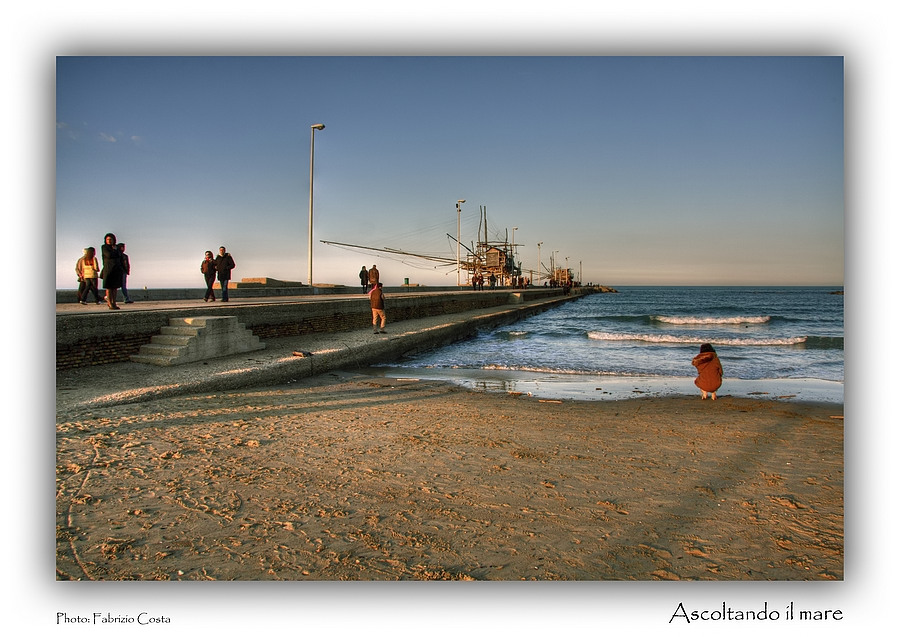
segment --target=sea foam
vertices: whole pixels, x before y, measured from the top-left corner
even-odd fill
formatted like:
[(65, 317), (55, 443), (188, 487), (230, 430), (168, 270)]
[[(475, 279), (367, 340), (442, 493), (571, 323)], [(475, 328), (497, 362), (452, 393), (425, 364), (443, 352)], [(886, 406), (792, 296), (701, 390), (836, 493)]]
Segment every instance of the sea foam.
[(654, 316), (650, 318), (656, 322), (680, 325), (728, 325), (751, 324), (764, 324), (771, 320), (771, 316), (747, 316), (725, 317), (705, 317), (683, 316)]
[(695, 336), (679, 336), (663, 334), (652, 334), (618, 333), (591, 331), (587, 333), (589, 339), (604, 341), (635, 341), (664, 344), (695, 344), (710, 343), (716, 345), (741, 346), (784, 346), (797, 345), (803, 343), (807, 340), (806, 336), (775, 338), (699, 338)]

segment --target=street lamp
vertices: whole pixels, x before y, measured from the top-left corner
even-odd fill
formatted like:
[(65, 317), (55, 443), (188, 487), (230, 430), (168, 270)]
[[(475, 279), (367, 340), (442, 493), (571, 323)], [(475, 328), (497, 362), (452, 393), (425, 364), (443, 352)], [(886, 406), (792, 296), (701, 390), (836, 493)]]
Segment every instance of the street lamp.
[(326, 125), (319, 123), (311, 126), (310, 161), (309, 194), (309, 218), (308, 241), (308, 283), (311, 287), (313, 283), (313, 187), (314, 165), (314, 145), (315, 131), (324, 129)]
[(538, 268), (539, 278), (538, 280), (539, 282), (542, 276), (541, 253), (541, 247), (543, 242), (539, 242), (538, 244), (537, 242), (538, 252)]
[(458, 288), (461, 284), (460, 277), (460, 218), (461, 214), (460, 205), (467, 200), (458, 200), (456, 206), (458, 217), (457, 240), (457, 284)]

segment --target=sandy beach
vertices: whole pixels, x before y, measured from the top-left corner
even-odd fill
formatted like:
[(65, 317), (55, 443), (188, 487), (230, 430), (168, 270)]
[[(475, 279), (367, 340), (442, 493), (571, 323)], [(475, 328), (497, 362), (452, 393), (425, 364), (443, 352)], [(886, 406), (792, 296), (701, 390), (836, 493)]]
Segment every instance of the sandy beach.
[[(713, 403), (695, 397), (648, 397), (610, 401), (547, 400), (523, 395), (478, 392), (434, 380), (401, 380), (338, 371), (278, 386), (196, 392), (121, 404), (78, 403), (63, 386), (57, 402), (57, 580), (843, 580), (843, 406), (820, 404), (723, 396)], [(70, 389), (98, 372), (87, 370), (57, 377)]]

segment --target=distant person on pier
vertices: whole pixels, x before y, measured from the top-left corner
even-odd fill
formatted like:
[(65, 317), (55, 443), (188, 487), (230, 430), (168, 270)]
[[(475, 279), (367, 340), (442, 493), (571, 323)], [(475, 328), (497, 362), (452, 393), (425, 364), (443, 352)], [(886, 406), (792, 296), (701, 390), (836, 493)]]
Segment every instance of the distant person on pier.
[(220, 246), (219, 250), (219, 254), (215, 259), (215, 265), (218, 281), (220, 282), (222, 290), (222, 302), (229, 302), (228, 293), (228, 286), (231, 279), (231, 272), (236, 267), (235, 262), (231, 255), (226, 250), (225, 246)]
[(368, 277), (369, 291), (373, 290), (377, 287), (380, 280), (380, 274), (378, 270), (376, 265), (373, 265), (371, 269), (368, 272)]
[(130, 304), (133, 303), (129, 296), (127, 289), (127, 278), (130, 274), (130, 260), (125, 251), (126, 245), (123, 243), (118, 243), (117, 248), (121, 255), (122, 264), (123, 270), (121, 290), (126, 304)]
[(368, 289), (368, 272), (366, 266), (362, 265), (359, 275), (360, 284), (362, 288), (362, 292), (363, 294), (367, 293)]
[(104, 243), (101, 248), (103, 267), (100, 276), (103, 280), (103, 286), (106, 291), (106, 300), (109, 309), (114, 310), (120, 309), (116, 302), (118, 289), (122, 286), (124, 271), (122, 264), (121, 254), (119, 251), (115, 234), (109, 233), (104, 236)]
[(201, 263), (200, 270), (203, 273), (207, 289), (204, 298), (205, 302), (216, 300), (213, 288), (216, 278), (216, 263), (212, 251), (206, 251), (204, 259)]
[[(386, 319), (383, 289), (382, 283), (376, 283), (374, 288), (369, 292), (370, 302), (373, 318), (373, 334), (385, 333)], [(378, 326), (380, 320), (380, 331)]]
[(697, 387), (701, 390), (701, 398), (705, 400), (709, 394), (712, 400), (716, 400), (716, 392), (722, 386), (723, 369), (715, 351), (711, 344), (706, 343), (701, 345), (699, 354), (693, 358), (692, 365), (698, 369), (698, 375), (694, 382)]
[(93, 293), (96, 304), (101, 304), (98, 291), (98, 286), (99, 264), (97, 260), (94, 246), (83, 249), (83, 256), (77, 261), (75, 269), (79, 284), (77, 294), (78, 302), (86, 305), (89, 293)]

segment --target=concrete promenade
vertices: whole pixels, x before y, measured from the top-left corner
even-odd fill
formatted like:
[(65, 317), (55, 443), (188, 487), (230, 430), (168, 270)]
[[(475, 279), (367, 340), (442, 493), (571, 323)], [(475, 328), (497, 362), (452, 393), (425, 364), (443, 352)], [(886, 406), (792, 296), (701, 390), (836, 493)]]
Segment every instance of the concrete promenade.
[[(311, 295), (294, 297), (237, 295), (229, 302), (204, 303), (199, 293), (194, 299), (166, 299), (120, 304), (120, 310), (110, 310), (101, 304), (82, 305), (74, 302), (58, 304), (56, 316), (56, 366), (60, 369), (127, 361), (174, 319), (208, 316), (216, 317), (233, 316), (262, 341), (285, 337), (324, 332), (345, 332), (372, 325), (368, 296), (358, 292), (354, 294)], [(479, 291), (426, 292), (387, 288), (386, 295), (391, 322), (497, 307), (506, 304), (519, 305), (534, 301), (564, 298), (559, 288), (535, 288), (524, 290), (502, 289)]]
[[(137, 302), (115, 312), (103, 306), (70, 303), (57, 305), (57, 357), (68, 344), (84, 342), (84, 329), (100, 330), (113, 345), (135, 331), (163, 323), (172, 315), (244, 315), (242, 322), (257, 320), (257, 326), (272, 326), (271, 321), (317, 314), (331, 318), (315, 329), (264, 338), (266, 349), (167, 367), (143, 364), (124, 359), (106, 362), (57, 368), (57, 408), (90, 407), (143, 401), (162, 396), (288, 383), (297, 379), (343, 369), (351, 370), (396, 359), (473, 336), (480, 330), (507, 324), (581, 297), (578, 293), (567, 296), (539, 288), (531, 291), (511, 290), (475, 292), (389, 293), (387, 334), (373, 334), (368, 299), (361, 294), (318, 297), (244, 298), (222, 303), (205, 303), (201, 300), (168, 300)], [(363, 323), (359, 324), (360, 314), (347, 312), (348, 305), (362, 311)], [(354, 315), (353, 326), (344, 328), (350, 314)]]

